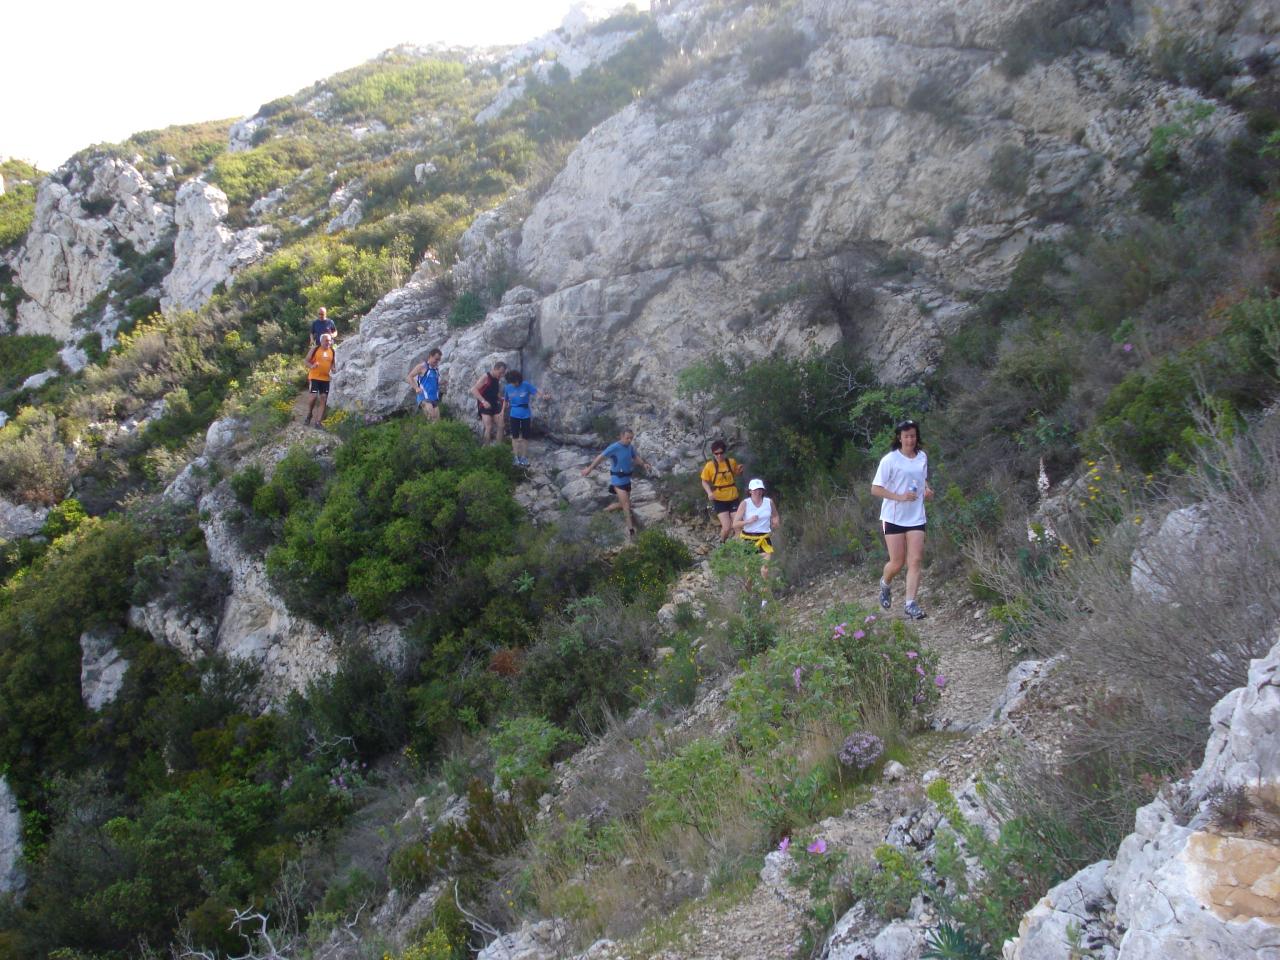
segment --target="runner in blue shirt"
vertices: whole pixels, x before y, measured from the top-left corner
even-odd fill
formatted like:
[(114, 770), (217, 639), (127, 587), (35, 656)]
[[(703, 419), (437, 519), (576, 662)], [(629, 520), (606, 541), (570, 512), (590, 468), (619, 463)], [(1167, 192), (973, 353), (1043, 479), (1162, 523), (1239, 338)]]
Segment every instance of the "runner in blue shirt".
[(532, 399), (537, 393), (536, 385), (523, 380), (521, 370), (509, 370), (505, 375), (506, 382), (503, 388), (503, 400), (509, 414), (514, 461), (517, 466), (528, 466), (527, 451), (532, 416), (530, 404)]
[(321, 336), (328, 332), (336, 343), (336, 327), (333, 321), (327, 317), (327, 308), (321, 307), (318, 311), (317, 319), (311, 323), (311, 339), (312, 345), (319, 345)]
[(616, 495), (617, 502), (609, 505), (605, 510), (622, 510), (628, 536), (634, 536), (636, 531), (632, 514), (630, 495), (632, 487), (631, 478), (634, 465), (638, 464), (650, 473), (654, 473), (652, 466), (637, 455), (633, 445), (634, 433), (631, 429), (622, 429), (619, 440), (611, 444), (586, 467), (582, 471), (583, 477), (588, 476), (597, 465), (607, 458), (611, 461), (609, 490)]
[(440, 417), (440, 400), (443, 388), (438, 367), (442, 356), (442, 351), (438, 348), (433, 348), (428, 354), (426, 359), (418, 364), (408, 373), (407, 380), (415, 391), (415, 399), (418, 407), (430, 421), (438, 421)]

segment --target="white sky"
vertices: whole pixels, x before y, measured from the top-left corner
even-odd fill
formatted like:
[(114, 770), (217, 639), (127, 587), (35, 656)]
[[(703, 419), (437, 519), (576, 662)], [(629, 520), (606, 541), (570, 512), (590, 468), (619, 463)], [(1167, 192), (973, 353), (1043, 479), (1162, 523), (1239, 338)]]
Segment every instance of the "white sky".
[(199, 6), (189, 0), (141, 0), (119, 5), (101, 0), (76, 0), (52, 5), (26, 0), (9, 5), (0, 19), (0, 157), (14, 156), (51, 171), (76, 151), (93, 143), (122, 141), (134, 132), (177, 124), (251, 115), (260, 105), (363, 62), (400, 43), (424, 44), (435, 41), (475, 45), (524, 43), (559, 25), (572, 0), (355, 0), (302, 3), (292, 0), (222, 0)]

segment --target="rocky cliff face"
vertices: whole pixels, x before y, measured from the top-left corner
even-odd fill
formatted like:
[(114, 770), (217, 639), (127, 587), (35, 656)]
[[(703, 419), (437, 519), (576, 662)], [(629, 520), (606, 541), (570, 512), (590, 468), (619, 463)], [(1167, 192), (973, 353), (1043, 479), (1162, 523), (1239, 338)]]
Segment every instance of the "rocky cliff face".
[(1134, 832), (1122, 843), (1115, 860), (1092, 865), (1052, 890), (1023, 920), (1019, 939), (1005, 946), (1004, 960), (1069, 960), (1073, 955), (1067, 929), (1074, 926), (1083, 942), (1106, 943), (1099, 956), (1121, 960), (1217, 960), (1273, 956), (1280, 952), (1280, 646), (1278, 642), (1266, 657), (1251, 662), (1247, 684), (1226, 696), (1211, 713), (1212, 731), (1201, 767), (1188, 779), (1173, 785), (1137, 813)]
[[(588, 134), (525, 218), (514, 205), (478, 221), (463, 243), (454, 281), (458, 289), (474, 289), (512, 269), (532, 292), (527, 333), (513, 337), (506, 300), (479, 327), (456, 334), (433, 322), (440, 307), (425, 301), (398, 351), (394, 331), (376, 322), (348, 341), (343, 354), (364, 370), (399, 351), (398, 377), (428, 340), (445, 349), (446, 361), (473, 378), (495, 354), (510, 359), (557, 399), (539, 412), (552, 432), (578, 435), (602, 411), (696, 450), (706, 425), (673, 399), (678, 371), (701, 356), (795, 354), (848, 341), (889, 381), (909, 381), (932, 367), (941, 336), (957, 328), (975, 292), (1002, 285), (1028, 244), (1062, 235), (1064, 220), (1122, 210), (1154, 128), (1202, 98), (1193, 91), (1152, 79), (1135, 56), (1166, 25), (1152, 3), (1130, 19), (1076, 5), (900, 2), (888, 6), (843, 0), (807, 0), (794, 24), (752, 28), (750, 17), (724, 14), (718, 5), (684, 3), (666, 25), (695, 59), (688, 80), (671, 79)], [(1024, 22), (1057, 17), (1082, 44), (1057, 56), (1012, 48)], [(382, 414), (409, 401), (380, 376), (338, 389), (334, 403)], [(1224, 3), (1215, 22), (1251, 50), (1275, 17)], [(1227, 139), (1237, 127), (1229, 111), (1219, 109), (1202, 132), (1209, 141)], [(1029, 59), (1024, 68), (1008, 65), (1014, 55)]]
[(0, 894), (18, 889), (22, 883), (21, 860), (22, 853), (21, 836), (21, 817), (16, 798), (4, 778), (0, 776)]
[(70, 163), (39, 187), (34, 219), (26, 241), (16, 259), (16, 279), (29, 298), (18, 305), (17, 332), (48, 334), (67, 342), (84, 334), (72, 327), (77, 318), (122, 269), (120, 243), (129, 243), (138, 254), (147, 254), (168, 237), (173, 227), (173, 209), (155, 199), (153, 185), (134, 165), (116, 158), (106, 158), (90, 164)]
[(183, 184), (176, 196), (175, 219), (177, 227), (173, 268), (163, 280), (162, 309), (196, 309), (207, 301), (217, 286), (228, 281), (237, 270), (260, 259), (266, 251), (266, 240), (274, 233), (269, 227), (252, 227), (236, 232), (227, 227), (228, 201), (222, 190), (200, 179), (194, 179)]

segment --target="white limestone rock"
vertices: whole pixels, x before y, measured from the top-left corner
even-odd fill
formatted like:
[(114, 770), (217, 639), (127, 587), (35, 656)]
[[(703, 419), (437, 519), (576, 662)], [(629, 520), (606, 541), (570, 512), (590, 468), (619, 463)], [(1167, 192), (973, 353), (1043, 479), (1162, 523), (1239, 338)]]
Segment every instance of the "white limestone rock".
[(22, 868), (22, 819), (16, 797), (4, 777), (0, 775), (0, 894), (21, 890), (24, 880)]
[(438, 171), (437, 165), (433, 162), (424, 162), (416, 165), (414, 169), (415, 182), (422, 185), (427, 179)]
[[(1224, 697), (1211, 713), (1212, 730), (1203, 763), (1190, 779), (1174, 785), (1136, 813), (1134, 832), (1123, 841), (1113, 863), (1094, 864), (1051, 893), (1024, 918), (1018, 939), (1005, 945), (1004, 960), (1069, 960), (1069, 951), (1062, 934), (1069, 922), (1086, 931), (1100, 944), (1106, 960), (1239, 960), (1280, 955), (1280, 843), (1273, 829), (1248, 825), (1241, 831), (1225, 830), (1214, 823), (1211, 800), (1216, 790), (1238, 787), (1272, 805), (1280, 794), (1280, 642), (1264, 657), (1251, 661), (1246, 684)], [(1099, 873), (1106, 891), (1100, 892)]]
[(343, 211), (331, 219), (326, 228), (326, 233), (331, 234), (357, 226), (363, 219), (363, 203), (358, 199), (352, 199)]
[(21, 390), (33, 391), (38, 389), (59, 375), (59, 371), (55, 369), (50, 369), (31, 375), (24, 380), (20, 387)]
[(86, 630), (79, 639), (82, 652), (81, 673), (81, 693), (85, 704), (91, 711), (99, 712), (117, 698), (130, 665), (115, 646), (119, 633), (118, 629)]
[(39, 532), (46, 520), (49, 512), (48, 507), (35, 507), (25, 504), (14, 503), (0, 496), (0, 540), (14, 540), (32, 536)]
[[(170, 207), (154, 199), (152, 186), (133, 165), (117, 158), (101, 158), (86, 169), (72, 163), (59, 172), (71, 185), (52, 178), (44, 180), (38, 188), (33, 222), (15, 265), (16, 281), (29, 297), (18, 305), (17, 332), (49, 334), (67, 343), (78, 338), (72, 322), (122, 269), (114, 248), (121, 240), (131, 243), (140, 254), (149, 252), (173, 231), (173, 213)], [(89, 213), (102, 207), (105, 212)]]
[(563, 948), (568, 941), (569, 930), (563, 922), (556, 920), (542, 920), (534, 923), (524, 922), (516, 933), (501, 935), (478, 954), (476, 960), (555, 960), (562, 955)]
[(230, 280), (237, 271), (263, 258), (274, 233), (270, 227), (253, 227), (233, 232), (224, 222), (229, 209), (226, 195), (219, 188), (200, 179), (193, 179), (184, 183), (177, 193), (175, 215), (177, 231), (174, 247), (174, 266), (162, 283), (161, 307), (165, 310), (196, 309), (207, 301), (217, 286)]
[[(292, 611), (270, 585), (263, 560), (242, 550), (226, 516), (239, 506), (225, 481), (199, 500), (201, 523), (212, 564), (229, 576), (230, 589), (210, 649), (232, 660), (252, 663), (263, 671), (258, 692), (265, 702), (277, 703), (338, 668), (344, 648), (339, 637)], [(398, 664), (403, 653), (403, 638), (394, 624), (382, 623), (362, 629), (361, 638), (372, 656), (385, 663)], [(326, 448), (332, 445), (333, 439), (323, 435), (315, 441)], [(282, 447), (274, 453), (282, 458), (287, 448)]]
[(207, 461), (214, 461), (228, 457), (247, 430), (248, 424), (247, 419), (236, 417), (224, 417), (212, 422), (206, 432), (203, 456)]
[(59, 358), (69, 372), (76, 373), (83, 369), (88, 363), (88, 354), (78, 346), (65, 346), (59, 352)]
[(185, 506), (193, 506), (206, 491), (208, 484), (211, 461), (205, 456), (201, 456), (188, 463), (166, 487), (162, 495), (169, 502)]
[(1210, 513), (1206, 505), (1196, 504), (1170, 512), (1154, 533), (1148, 534), (1134, 551), (1131, 562), (1130, 579), (1134, 592), (1144, 594), (1157, 601), (1166, 603), (1176, 600), (1172, 586), (1190, 571), (1200, 569), (1203, 563), (1203, 551), (1212, 548), (1214, 530)]
[(997, 723), (1005, 720), (1023, 704), (1027, 695), (1067, 659), (1065, 654), (1059, 654), (1047, 660), (1028, 660), (1020, 662), (1009, 670), (1006, 687), (994, 704), (988, 723)]
[(143, 605), (130, 607), (127, 616), (127, 623), (133, 628), (150, 636), (157, 642), (170, 647), (190, 661), (195, 661), (215, 651), (218, 623), (188, 611), (163, 605), (160, 601), (151, 601)]
[(233, 153), (243, 152), (253, 148), (256, 134), (268, 123), (267, 118), (256, 116), (237, 121), (230, 127), (228, 141), (228, 152)]

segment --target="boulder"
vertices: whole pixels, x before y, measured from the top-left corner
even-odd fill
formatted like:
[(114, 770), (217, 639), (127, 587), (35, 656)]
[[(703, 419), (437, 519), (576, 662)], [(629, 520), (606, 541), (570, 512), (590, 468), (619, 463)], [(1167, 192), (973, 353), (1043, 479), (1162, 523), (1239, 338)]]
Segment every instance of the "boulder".
[(1004, 691), (996, 698), (988, 723), (997, 723), (1005, 720), (1022, 705), (1028, 694), (1066, 660), (1066, 654), (1059, 654), (1047, 660), (1028, 660), (1020, 662), (1010, 669)]
[(81, 675), (81, 692), (85, 705), (96, 713), (115, 700), (122, 686), (129, 667), (129, 661), (124, 659), (115, 645), (119, 635), (119, 629), (97, 629), (84, 632), (79, 640), (82, 652)]
[(23, 886), (22, 857), (22, 816), (15, 796), (4, 777), (0, 775), (0, 895), (19, 890)]
[(568, 942), (569, 930), (565, 924), (557, 920), (542, 920), (534, 923), (524, 922), (516, 933), (501, 935), (478, 954), (476, 960), (556, 960), (562, 955), (564, 945)]
[(39, 532), (44, 524), (49, 512), (48, 508), (17, 504), (0, 496), (0, 540), (13, 540), (32, 536)]
[(217, 187), (198, 178), (185, 182), (177, 193), (175, 213), (177, 232), (174, 247), (174, 266), (162, 283), (161, 307), (165, 310), (196, 309), (207, 301), (216, 287), (229, 281), (238, 270), (263, 258), (274, 230), (269, 227), (253, 227), (234, 232), (225, 223), (229, 208), (226, 195)]
[(1145, 535), (1132, 555), (1130, 581), (1135, 592), (1144, 594), (1160, 602), (1171, 602), (1175, 599), (1172, 587), (1183, 576), (1202, 567), (1204, 550), (1210, 546), (1213, 535), (1212, 519), (1208, 507), (1196, 504), (1170, 512), (1155, 531)]
[(352, 199), (343, 211), (338, 215), (332, 218), (326, 227), (326, 234), (332, 234), (358, 225), (363, 220), (363, 203), (358, 199)]
[(214, 461), (225, 457), (232, 451), (238, 441), (243, 437), (248, 426), (248, 421), (242, 418), (232, 417), (224, 417), (212, 422), (207, 430), (203, 456), (206, 461)]
[[(1251, 661), (1246, 684), (1223, 698), (1211, 713), (1212, 732), (1202, 765), (1189, 779), (1170, 786), (1135, 815), (1135, 830), (1122, 842), (1114, 862), (1095, 863), (1052, 891), (1022, 921), (1017, 939), (1005, 945), (1004, 960), (1068, 960), (1072, 955), (1064, 934), (1069, 924), (1082, 933), (1086, 945), (1106, 960), (1242, 960), (1273, 955), (1280, 951), (1280, 839), (1273, 811), (1280, 807), (1280, 645), (1278, 641), (1265, 657)], [(1225, 791), (1240, 791), (1255, 812), (1239, 824), (1223, 823), (1215, 816), (1214, 802)]]
[(179, 473), (166, 487), (162, 494), (165, 499), (173, 503), (185, 506), (193, 506), (205, 492), (208, 484), (210, 461), (206, 456), (200, 456), (185, 466)]
[(151, 601), (141, 606), (134, 606), (129, 609), (127, 619), (130, 626), (149, 635), (157, 642), (173, 648), (185, 658), (193, 662), (215, 651), (218, 623), (179, 608), (167, 606), (158, 601)]

